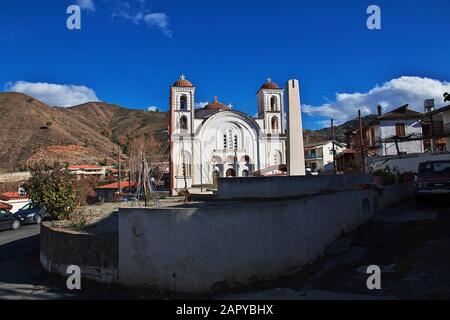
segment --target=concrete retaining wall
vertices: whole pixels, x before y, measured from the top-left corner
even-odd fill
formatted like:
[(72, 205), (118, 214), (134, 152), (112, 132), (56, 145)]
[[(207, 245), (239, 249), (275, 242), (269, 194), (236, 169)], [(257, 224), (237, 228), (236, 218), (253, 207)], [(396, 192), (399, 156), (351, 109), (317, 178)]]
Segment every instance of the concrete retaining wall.
[(381, 194), (375, 190), (356, 190), (317, 196), (279, 201), (224, 201), (193, 208), (147, 209), (119, 209), (119, 282), (124, 285), (141, 286), (154, 286), (173, 291), (188, 293), (205, 293), (217, 289), (242, 285), (257, 280), (284, 274), (313, 261), (334, 241), (344, 232), (350, 231), (364, 223), (378, 211), (413, 194), (413, 184), (388, 186)]
[(118, 240), (114, 237), (102, 237), (90, 234), (71, 232), (58, 228), (53, 227), (50, 223), (46, 222), (41, 225), (41, 233), (40, 237), (41, 245), (41, 249), (40, 260), (42, 265), (47, 271), (57, 273), (66, 276), (67, 267), (71, 265), (77, 265), (81, 268), (82, 277), (100, 282), (109, 283), (116, 282), (118, 273)]
[(373, 183), (373, 177), (370, 175), (354, 174), (346, 174), (346, 175), (312, 176), (257, 177), (239, 178), (219, 178), (217, 195), (217, 199), (260, 198), (289, 197), (303, 195), (311, 195), (323, 192), (333, 192), (351, 190), (356, 190), (359, 184), (368, 184)]

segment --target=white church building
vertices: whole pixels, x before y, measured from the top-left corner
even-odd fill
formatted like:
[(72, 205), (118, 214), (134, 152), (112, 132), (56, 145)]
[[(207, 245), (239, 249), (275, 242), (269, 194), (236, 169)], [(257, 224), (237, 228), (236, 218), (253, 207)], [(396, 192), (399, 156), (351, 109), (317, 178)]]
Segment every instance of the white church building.
[(258, 107), (257, 117), (252, 117), (218, 101), (217, 97), (203, 108), (195, 108), (195, 97), (196, 87), (183, 76), (170, 87), (170, 123), (169, 132), (171, 144), (171, 161), (170, 168), (171, 190), (175, 192), (198, 186), (214, 185), (218, 177), (240, 177), (251, 176), (255, 171), (286, 164), (286, 143), (284, 105), (284, 90), (269, 79), (261, 87), (256, 94)]

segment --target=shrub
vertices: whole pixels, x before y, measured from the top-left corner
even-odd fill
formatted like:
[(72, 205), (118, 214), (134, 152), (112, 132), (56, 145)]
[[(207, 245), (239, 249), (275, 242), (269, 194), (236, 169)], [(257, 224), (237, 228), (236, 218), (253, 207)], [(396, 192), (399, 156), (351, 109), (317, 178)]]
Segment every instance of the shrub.
[(379, 170), (381, 169), (373, 171), (373, 175), (376, 176), (383, 177), (386, 185), (395, 184), (396, 182), (396, 174), (387, 170)]
[(39, 162), (30, 167), (31, 177), (25, 185), (25, 189), (30, 199), (38, 206), (45, 209), (48, 214), (53, 218), (59, 220), (69, 219), (73, 213), (83, 202), (83, 197), (80, 186), (77, 181), (75, 176), (69, 173), (64, 166), (57, 162), (51, 164), (43, 162)]

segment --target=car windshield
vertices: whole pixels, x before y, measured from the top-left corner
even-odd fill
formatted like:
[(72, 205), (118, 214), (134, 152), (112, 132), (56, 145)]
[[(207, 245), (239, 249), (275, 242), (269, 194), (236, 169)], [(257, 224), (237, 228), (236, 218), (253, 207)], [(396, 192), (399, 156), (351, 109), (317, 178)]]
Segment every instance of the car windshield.
[(433, 162), (421, 163), (419, 169), (419, 174), (427, 175), (442, 174), (450, 174), (450, 161), (446, 162)]

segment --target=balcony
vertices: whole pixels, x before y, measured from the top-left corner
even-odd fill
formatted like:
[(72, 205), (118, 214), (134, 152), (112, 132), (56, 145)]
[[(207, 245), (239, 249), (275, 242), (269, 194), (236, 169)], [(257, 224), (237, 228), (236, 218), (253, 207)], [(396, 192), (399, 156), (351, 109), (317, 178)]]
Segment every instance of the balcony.
[(319, 153), (315, 154), (316, 153), (309, 153), (305, 154), (305, 160), (323, 160), (323, 154)]

